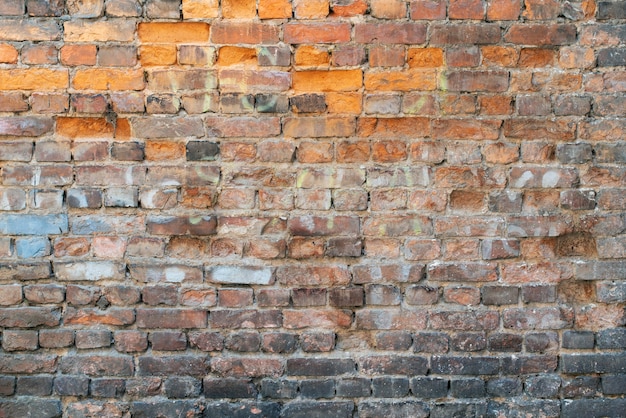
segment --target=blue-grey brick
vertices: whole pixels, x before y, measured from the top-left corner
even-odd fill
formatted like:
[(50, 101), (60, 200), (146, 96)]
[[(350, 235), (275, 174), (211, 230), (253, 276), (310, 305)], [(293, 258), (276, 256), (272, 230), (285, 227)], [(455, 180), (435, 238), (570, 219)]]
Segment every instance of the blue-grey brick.
[(283, 409), (281, 418), (350, 418), (353, 416), (354, 404), (350, 401), (318, 402), (297, 402), (286, 405)]
[(372, 393), (374, 397), (383, 398), (390, 398), (403, 397), (407, 395), (409, 391), (409, 382), (408, 378), (379, 377), (372, 379)]
[(199, 401), (185, 400), (187, 401), (172, 401), (132, 402), (130, 410), (131, 416), (134, 418), (152, 418), (156, 417), (165, 418), (178, 418), (182, 417), (191, 418), (199, 418), (202, 416), (203, 404)]
[(588, 399), (566, 400), (562, 400), (562, 418), (578, 418), (583, 417), (588, 418), (613, 417), (615, 418), (624, 417), (624, 411), (626, 411), (626, 398), (620, 398), (608, 399)]
[(618, 375), (610, 375), (602, 377), (602, 392), (606, 395), (622, 395), (626, 394), (626, 374), (622, 374)]
[(67, 215), (61, 214), (37, 215), (31, 214), (0, 214), (0, 234), (7, 235), (45, 235), (62, 234), (68, 232), (68, 219)]
[(594, 146), (596, 157), (597, 162), (602, 163), (622, 163), (626, 162), (626, 142), (620, 142), (618, 143), (599, 143)]
[(411, 393), (416, 397), (421, 398), (439, 398), (446, 397), (448, 392), (449, 381), (446, 379), (434, 377), (418, 377), (411, 379), (410, 384)]
[(617, 303), (626, 302), (626, 282), (605, 282), (597, 284), (597, 301), (604, 303)]
[(138, 207), (138, 192), (137, 188), (110, 188), (105, 191), (104, 202), (106, 207)]
[(594, 346), (595, 337), (593, 332), (589, 331), (564, 331), (563, 336), (562, 344), (563, 348), (574, 349), (592, 349)]
[(335, 394), (335, 380), (326, 379), (328, 380), (302, 380), (300, 383), (300, 395), (305, 398), (313, 398), (317, 399), (322, 398), (333, 398)]
[(339, 397), (346, 397), (350, 398), (359, 397), (366, 397), (370, 396), (371, 392), (371, 383), (370, 379), (362, 378), (354, 378), (352, 379), (343, 379), (339, 380), (336, 384), (336, 395)]
[(166, 396), (170, 398), (186, 398), (197, 397), (200, 395), (202, 382), (198, 379), (187, 376), (172, 376), (165, 379), (164, 386)]
[(597, 6), (598, 10), (597, 15), (598, 20), (621, 19), (626, 19), (626, 4), (621, 0), (611, 0), (607, 1), (600, 1)]
[(506, 398), (520, 395), (522, 391), (522, 383), (520, 379), (514, 378), (509, 378), (504, 377), (492, 379), (487, 382), (487, 394), (492, 397), (504, 397)]
[(82, 376), (60, 376), (54, 379), (54, 392), (59, 395), (64, 396), (87, 396), (89, 389), (89, 378)]
[(508, 400), (503, 402), (489, 401), (486, 413), (486, 418), (499, 418), (503, 417), (510, 418), (525, 418), (532, 417), (555, 418), (560, 417), (561, 406), (559, 401), (551, 400), (516, 400)]
[(98, 398), (119, 398), (123, 396), (125, 391), (125, 379), (107, 378), (100, 378), (98, 379), (92, 379), (90, 385), (90, 396)]
[(556, 154), (559, 161), (564, 164), (584, 164), (592, 159), (592, 148), (590, 144), (584, 143), (576, 143), (574, 144), (561, 144), (557, 145)]
[(574, 275), (576, 279), (583, 280), (621, 280), (626, 279), (626, 264), (622, 261), (586, 261), (575, 264), (575, 270)]
[(291, 380), (277, 380), (266, 378), (261, 381), (261, 386), (260, 391), (262, 396), (266, 398), (281, 399), (292, 399), (297, 396), (298, 386), (298, 382)]
[(59, 418), (62, 414), (61, 405), (60, 401), (51, 399), (26, 398), (12, 399), (5, 399), (0, 400), (0, 411), (7, 417), (26, 417), (49, 418)]
[(499, 373), (500, 363), (499, 358), (491, 357), (467, 357), (445, 356), (433, 356), (431, 360), (431, 372), (438, 374), (478, 375), (491, 375)]
[(51, 395), (53, 386), (53, 376), (40, 375), (38, 376), (22, 376), (18, 377), (15, 392), (15, 394), (19, 396), (38, 396), (38, 397)]
[(223, 402), (208, 402), (203, 416), (206, 418), (249, 418), (253, 417), (264, 418), (270, 418), (279, 417), (281, 408), (279, 403), (271, 402), (239, 402), (235, 403)]
[(599, 349), (626, 349), (626, 328), (615, 328), (613, 329), (607, 329), (599, 331), (596, 336), (597, 340), (597, 345)]
[(15, 246), (18, 258), (35, 258), (44, 257), (50, 255), (50, 240), (46, 237), (29, 237), (27, 238), (19, 238), (15, 240)]
[(378, 418), (382, 417), (389, 418), (403, 418), (407, 417), (416, 418), (425, 418), (429, 416), (429, 408), (427, 404), (417, 401), (383, 401), (369, 400), (358, 403), (359, 418)]
[(257, 395), (257, 391), (253, 382), (247, 379), (229, 378), (221, 379), (205, 378), (203, 382), (203, 391), (206, 398), (218, 399), (221, 398), (255, 398)]
[(528, 395), (534, 398), (552, 398), (558, 396), (561, 383), (561, 377), (554, 375), (541, 375), (537, 376), (531, 376), (526, 379), (525, 384), (525, 390)]
[(607, 67), (626, 66), (626, 48), (620, 47), (614, 47), (610, 48), (603, 49), (598, 52), (597, 61), (599, 67)]
[(457, 398), (480, 398), (485, 396), (485, 384), (483, 380), (478, 378), (471, 378), (467, 379), (455, 379), (450, 381), (450, 395)]
[(430, 418), (448, 418), (452, 417), (475, 418), (484, 417), (487, 409), (487, 402), (460, 402), (438, 403), (433, 406), (431, 410)]
[(607, 373), (626, 373), (626, 352), (620, 353), (577, 354), (565, 354), (561, 355), (562, 369), (563, 373), (574, 374)]

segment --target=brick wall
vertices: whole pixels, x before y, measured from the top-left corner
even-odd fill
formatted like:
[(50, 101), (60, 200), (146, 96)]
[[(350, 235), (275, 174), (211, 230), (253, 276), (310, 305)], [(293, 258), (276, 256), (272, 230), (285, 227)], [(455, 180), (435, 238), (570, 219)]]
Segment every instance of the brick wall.
[(487, 416), (625, 416), (626, 406), (626, 118), (626, 1), (591, 0), (0, 0), (0, 416), (5, 417), (308, 417), (341, 418)]

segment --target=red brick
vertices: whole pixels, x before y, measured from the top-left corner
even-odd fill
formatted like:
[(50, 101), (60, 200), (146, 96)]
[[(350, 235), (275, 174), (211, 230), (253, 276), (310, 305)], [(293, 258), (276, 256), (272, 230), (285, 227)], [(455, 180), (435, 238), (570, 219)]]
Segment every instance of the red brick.
[(369, 44), (370, 43), (397, 44), (423, 44), (426, 40), (426, 25), (421, 23), (363, 23), (355, 25), (355, 36), (354, 40), (359, 43)]
[(448, 15), (450, 19), (465, 19), (482, 20), (485, 15), (486, 4), (484, 0), (451, 0), (448, 9)]
[(545, 46), (546, 45), (562, 45), (573, 44), (576, 40), (577, 35), (576, 26), (569, 24), (554, 24), (544, 25), (514, 24), (505, 35), (504, 40), (508, 42), (523, 45)]
[(261, 23), (241, 23), (221, 22), (213, 25), (211, 29), (211, 42), (215, 44), (273, 44), (278, 43), (280, 26)]
[(291, 44), (309, 44), (332, 43), (341, 43), (348, 42), (351, 37), (351, 24), (341, 22), (333, 23), (298, 23), (295, 22), (284, 25), (284, 41)]

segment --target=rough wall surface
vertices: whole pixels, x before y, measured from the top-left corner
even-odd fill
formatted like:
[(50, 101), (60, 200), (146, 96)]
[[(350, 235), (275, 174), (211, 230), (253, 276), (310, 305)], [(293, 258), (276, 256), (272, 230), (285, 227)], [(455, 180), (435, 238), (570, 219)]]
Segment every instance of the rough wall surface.
[(0, 417), (417, 417), (626, 416), (626, 141), (626, 3), (622, 1), (489, 0), (0, 0)]

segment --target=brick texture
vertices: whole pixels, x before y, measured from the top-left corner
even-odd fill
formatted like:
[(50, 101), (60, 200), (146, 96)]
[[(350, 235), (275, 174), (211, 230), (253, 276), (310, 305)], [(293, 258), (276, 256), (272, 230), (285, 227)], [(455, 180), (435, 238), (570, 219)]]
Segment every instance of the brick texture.
[(615, 0), (0, 0), (0, 417), (273, 417), (624, 416), (626, 405), (626, 7)]

